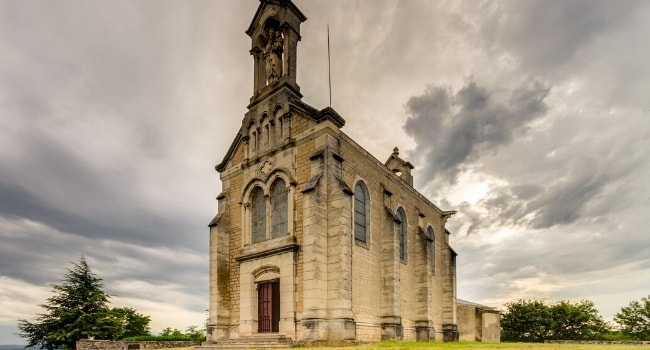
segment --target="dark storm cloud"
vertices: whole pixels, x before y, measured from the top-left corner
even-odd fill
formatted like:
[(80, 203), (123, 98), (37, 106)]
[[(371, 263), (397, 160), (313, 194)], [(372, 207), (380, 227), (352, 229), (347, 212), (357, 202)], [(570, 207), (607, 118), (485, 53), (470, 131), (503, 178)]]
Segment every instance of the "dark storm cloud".
[(188, 46), (192, 42), (179, 40), (189, 31), (187, 27), (177, 31), (180, 17), (169, 16), (180, 8), (170, 2), (162, 2), (153, 7), (144, 3), (122, 2), (77, 2), (61, 1), (44, 3), (8, 1), (3, 3), (0, 47), (4, 53), (0, 59), (0, 119), (7, 127), (3, 132), (5, 150), (0, 152), (0, 160), (3, 164), (2, 185), (6, 195), (2, 199), (4, 215), (15, 215), (37, 221), (61, 231), (88, 237), (104, 238), (156, 245), (169, 244), (186, 245), (198, 250), (197, 242), (184, 239), (180, 233), (187, 230), (188, 219), (173, 219), (162, 202), (148, 203), (141, 182), (149, 170), (157, 175), (145, 181), (149, 186), (160, 185), (160, 192), (164, 191), (164, 183), (178, 171), (151, 171), (151, 167), (175, 166), (180, 160), (171, 158), (175, 143), (186, 144), (183, 128), (174, 128), (174, 103), (171, 97), (176, 92), (178, 79), (184, 68), (185, 50), (168, 50), (172, 43), (182, 42)]
[[(514, 280), (530, 278), (541, 274), (554, 275), (560, 278), (566, 278), (604, 271), (632, 261), (640, 267), (645, 266), (649, 263), (647, 246), (643, 235), (622, 232), (612, 238), (612, 232), (616, 231), (616, 225), (602, 224), (590, 225), (566, 225), (549, 230), (529, 231), (522, 230), (499, 240), (497, 244), (485, 242), (477, 244), (470, 239), (458, 242), (456, 246), (467, 257), (482, 256), (482, 259), (465, 259), (463, 273), (468, 281), (488, 278), (494, 281), (503, 280)], [(488, 283), (497, 287), (498, 283)]]
[[(180, 227), (164, 217), (159, 217), (146, 212), (144, 208), (129, 208), (134, 212), (117, 220), (111, 215), (115, 213), (109, 210), (104, 213), (100, 212), (90, 217), (84, 217), (77, 213), (66, 212), (19, 185), (0, 183), (0, 216), (17, 217), (44, 224), (57, 230), (89, 238), (102, 238), (134, 243), (147, 243), (155, 246), (163, 241), (167, 244), (182, 244), (183, 238), (178, 233), (182, 232)], [(109, 198), (105, 198), (107, 206), (117, 203)], [(90, 195), (98, 196), (97, 193), (84, 192)], [(83, 202), (77, 204), (83, 206)]]
[(468, 232), (472, 233), (484, 228), (504, 226), (537, 229), (548, 229), (558, 225), (578, 224), (582, 225), (616, 223), (616, 217), (630, 215), (622, 212), (643, 205), (639, 174), (647, 172), (645, 164), (641, 159), (648, 156), (648, 151), (643, 145), (647, 139), (647, 131), (640, 124), (623, 126), (617, 118), (572, 115), (549, 122), (501, 153), (484, 156), (475, 162), (477, 171), (487, 173), (501, 180), (501, 184), (492, 184), (487, 193), (476, 203), (465, 203), (458, 208), (470, 223)]
[[(24, 149), (30, 156), (17, 160), (11, 159), (4, 162), (6, 169), (0, 183), (0, 215), (20, 217), (44, 224), (57, 230), (88, 238), (111, 239), (134, 243), (146, 243), (151, 245), (168, 244), (188, 244), (181, 235), (187, 222), (175, 220), (154, 208), (143, 207), (141, 203), (128, 188), (122, 188), (123, 184), (115, 181), (118, 174), (105, 173), (80, 159), (67, 149), (45, 135), (34, 137), (26, 137)], [(19, 173), (16, 169), (23, 169)]]
[[(127, 208), (133, 212), (129, 215), (120, 214), (107, 210), (105, 216), (100, 212), (86, 217), (79, 213), (62, 211), (56, 204), (52, 204), (20, 185), (0, 183), (0, 235), (3, 243), (0, 247), (0, 270), (4, 275), (39, 285), (47, 284), (53, 280), (61, 266), (52, 267), (51, 260), (65, 261), (81, 254), (90, 254), (102, 262), (102, 266), (118, 262), (117, 257), (124, 255), (157, 262), (157, 268), (141, 270), (126, 267), (120, 278), (155, 281), (164, 281), (169, 279), (169, 273), (176, 270), (180, 271), (177, 281), (189, 278), (196, 279), (195, 272), (206, 270), (200, 266), (190, 265), (186, 260), (182, 265), (175, 260), (166, 260), (154, 255), (147, 258), (142, 248), (155, 249), (172, 246), (177, 247), (177, 252), (192, 255), (202, 247), (187, 241), (187, 232), (194, 225), (183, 220), (152, 215), (141, 208)], [(107, 206), (118, 205), (109, 198), (105, 198)], [(106, 242), (124, 242), (119, 246), (114, 246)], [(86, 195), (97, 196), (97, 194), (85, 190)]]
[(455, 93), (448, 87), (428, 87), (423, 95), (412, 97), (406, 104), (407, 112), (410, 116), (404, 126), (405, 131), (418, 143), (414, 154), (422, 155), (418, 162), (425, 167), (419, 177), (425, 181), (441, 181), (454, 184), (457, 176), (468, 163), (487, 153), (498, 151), (499, 147), (510, 143), (514, 138), (525, 134), (528, 123), (545, 115), (547, 107), (544, 101), (549, 92), (549, 88), (538, 81), (527, 81), (503, 96), (501, 92), (497, 94), (471, 81)]
[(537, 214), (531, 223), (533, 228), (547, 228), (555, 225), (572, 223), (576, 220), (583, 214), (582, 209), (593, 197), (600, 193), (603, 187), (610, 182), (607, 174), (600, 169), (595, 159), (585, 157), (575, 164), (568, 171), (566, 181), (559, 182), (557, 185), (551, 186), (548, 189), (543, 195), (535, 198), (527, 205), (527, 212), (537, 212)]
[(601, 0), (594, 1), (586, 0), (560, 1), (550, 2), (542, 0), (532, 1), (508, 1), (498, 4), (508, 11), (501, 12), (499, 6), (494, 16), (488, 16), (482, 24), (482, 32), (488, 45), (496, 44), (514, 53), (522, 66), (529, 74), (559, 77), (577, 68), (576, 64), (587, 63), (590, 57), (583, 55), (584, 51), (604, 34), (612, 31), (625, 24), (627, 19), (637, 11), (639, 7), (645, 6), (648, 2), (631, 0), (616, 2)]
[(494, 189), (485, 197), (479, 201), (478, 205), (487, 209), (489, 214), (484, 216), (478, 214), (467, 202), (459, 208), (472, 223), (467, 233), (471, 233), (476, 229), (492, 225), (517, 225), (529, 227), (535, 229), (546, 229), (554, 226), (573, 223), (585, 215), (584, 208), (597, 196), (603, 191), (604, 187), (611, 183), (610, 175), (603, 170), (595, 159), (584, 156), (570, 164), (566, 176), (563, 180), (546, 186), (528, 183), (518, 184), (514, 183)]

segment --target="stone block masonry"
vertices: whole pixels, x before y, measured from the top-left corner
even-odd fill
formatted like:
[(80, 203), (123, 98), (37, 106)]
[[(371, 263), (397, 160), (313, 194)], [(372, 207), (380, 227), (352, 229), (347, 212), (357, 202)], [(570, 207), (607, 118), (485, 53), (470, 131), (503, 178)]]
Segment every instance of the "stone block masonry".
[(123, 341), (93, 340), (88, 339), (86, 340), (80, 340), (76, 342), (76, 350), (133, 350), (156, 349), (161, 349), (178, 348), (191, 347), (201, 345), (201, 342), (195, 341), (132, 341), (134, 342)]

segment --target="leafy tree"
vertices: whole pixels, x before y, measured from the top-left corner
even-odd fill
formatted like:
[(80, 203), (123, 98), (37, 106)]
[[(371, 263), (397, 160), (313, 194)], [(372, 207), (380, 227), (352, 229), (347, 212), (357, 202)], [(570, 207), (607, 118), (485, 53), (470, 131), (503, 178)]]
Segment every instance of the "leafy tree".
[(204, 341), (206, 336), (205, 335), (205, 331), (201, 329), (197, 326), (196, 325), (192, 325), (187, 328), (185, 332), (185, 335), (189, 336), (192, 340), (197, 341)]
[(599, 314), (592, 301), (586, 300), (574, 303), (563, 301), (549, 306), (551, 317), (551, 328), (547, 339), (562, 340), (584, 340), (595, 339), (608, 332), (609, 328), (607, 324)]
[(76, 341), (83, 338), (94, 337), (102, 339), (110, 339), (112, 322), (105, 317), (109, 311), (108, 304), (109, 295), (102, 291), (103, 283), (91, 270), (83, 255), (77, 263), (73, 263), (73, 268), (66, 271), (61, 284), (53, 285), (53, 291), (55, 295), (47, 299), (47, 303), (40, 306), (47, 312), (39, 315), (34, 323), (23, 319), (18, 321), (19, 336), (28, 340), (28, 346), (37, 346), (43, 349), (75, 349)]
[(150, 317), (144, 315), (138, 314), (136, 310), (131, 308), (126, 307), (124, 308), (114, 308), (109, 311), (108, 316), (109, 318), (114, 324), (115, 333), (113, 335), (113, 339), (121, 339), (129, 337), (150, 335), (150, 329), (149, 327)]
[(134, 309), (126, 308), (109, 308), (109, 295), (102, 290), (103, 281), (92, 272), (83, 255), (78, 262), (73, 264), (73, 269), (67, 269), (63, 276), (61, 284), (53, 285), (53, 291), (55, 295), (47, 299), (47, 303), (40, 306), (47, 312), (37, 315), (35, 322), (31, 322), (23, 319), (18, 321), (19, 336), (26, 339), (29, 346), (36, 346), (48, 350), (63, 349), (70, 350), (75, 349), (77, 340), (92, 337), (98, 339), (115, 340), (128, 336), (148, 334), (150, 317), (138, 314)]
[(644, 340), (650, 340), (650, 294), (646, 297), (642, 297), (640, 301), (631, 301), (628, 306), (622, 308), (620, 312), (615, 315), (614, 319), (621, 327), (621, 331), (622, 333), (635, 339)]
[(124, 340), (129, 341), (191, 341), (202, 342), (206, 340), (206, 336), (204, 330), (199, 329), (199, 327), (194, 325), (186, 328), (185, 332), (175, 328), (167, 327), (162, 330), (159, 335), (135, 336), (125, 338)]
[(548, 339), (561, 340), (583, 340), (601, 338), (603, 334), (607, 333), (609, 328), (596, 309), (592, 301), (583, 301), (575, 303), (563, 301), (550, 305), (534, 300), (520, 300), (516, 302), (506, 304), (506, 311), (501, 314), (501, 339), (505, 341), (540, 342)]
[(501, 314), (501, 340), (506, 341), (531, 342), (543, 342), (547, 335), (551, 326), (551, 314), (549, 309), (543, 302), (535, 300), (518, 300), (518, 301), (506, 304), (506, 311)]
[(160, 336), (172, 336), (176, 337), (183, 336), (183, 333), (179, 330), (175, 328), (173, 329), (169, 327), (167, 327), (161, 331)]

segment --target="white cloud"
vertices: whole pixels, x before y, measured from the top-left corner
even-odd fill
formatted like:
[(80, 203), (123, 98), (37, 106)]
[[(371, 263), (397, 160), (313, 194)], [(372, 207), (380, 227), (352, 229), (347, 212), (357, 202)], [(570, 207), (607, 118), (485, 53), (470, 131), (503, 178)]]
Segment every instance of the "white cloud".
[(0, 324), (7, 325), (13, 325), (19, 319), (23, 319), (32, 320), (36, 314), (43, 311), (38, 305), (34, 304), (34, 300), (44, 300), (52, 295), (49, 287), (43, 286), (35, 286), (26, 282), (5, 276), (0, 276), (0, 284), (4, 287), (0, 289), (0, 304), (12, 307), (3, 307), (3, 311), (0, 315)]

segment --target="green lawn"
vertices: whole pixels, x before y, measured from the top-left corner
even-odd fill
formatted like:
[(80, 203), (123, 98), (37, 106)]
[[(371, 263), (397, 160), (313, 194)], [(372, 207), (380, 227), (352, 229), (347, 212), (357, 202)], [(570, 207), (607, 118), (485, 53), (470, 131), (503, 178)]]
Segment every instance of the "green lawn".
[(522, 350), (551, 350), (555, 349), (562, 350), (566, 349), (587, 350), (635, 350), (650, 349), (650, 347), (635, 345), (622, 345), (618, 344), (606, 345), (584, 344), (550, 344), (528, 343), (487, 343), (469, 342), (447, 343), (436, 342), (434, 343), (410, 342), (383, 342), (383, 343), (346, 348), (322, 348), (322, 350), (327, 350), (344, 349), (348, 350), (352, 349), (363, 350), (415, 350), (458, 349), (472, 349), (476, 350), (491, 349)]
[(522, 349), (533, 350), (541, 349), (545, 350), (560, 349), (572, 349), (595, 350), (605, 349), (610, 350), (624, 350), (633, 349), (638, 350), (643, 347), (632, 345), (604, 345), (582, 344), (550, 344), (528, 343), (487, 343), (469, 342), (447, 343), (392, 342), (386, 342), (378, 344), (370, 345), (359, 347), (365, 349), (408, 349), (412, 350), (425, 349), (473, 349), (477, 350), (488, 349), (497, 349), (518, 350)]
[[(316, 350), (425, 350), (448, 349), (471, 349), (475, 350), (494, 349), (517, 350), (563, 350), (567, 349), (582, 350), (642, 350), (646, 349), (650, 350), (650, 346), (613, 344), (609, 345), (583, 344), (551, 344), (529, 343), (490, 343), (468, 342), (447, 343), (437, 342), (428, 343), (416, 342), (384, 342), (376, 344), (363, 345), (352, 347), (345, 347), (299, 348), (307, 350), (313, 349)], [(178, 348), (176, 349), (164, 349), (167, 350), (193, 350), (193, 348)]]

